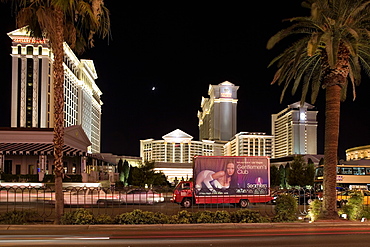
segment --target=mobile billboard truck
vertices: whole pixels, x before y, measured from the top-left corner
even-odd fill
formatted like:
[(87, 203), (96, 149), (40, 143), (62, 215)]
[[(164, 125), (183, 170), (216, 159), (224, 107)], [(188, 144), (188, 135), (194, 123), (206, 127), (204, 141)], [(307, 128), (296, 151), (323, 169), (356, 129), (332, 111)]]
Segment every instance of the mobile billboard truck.
[(179, 204), (186, 208), (190, 207), (194, 204), (213, 204), (230, 203), (235, 204), (243, 208), (247, 207), (251, 203), (265, 203), (274, 200), (270, 195), (270, 166), (268, 157), (252, 156), (195, 156), (193, 163), (193, 181), (183, 181), (178, 184), (175, 189), (171, 201)]

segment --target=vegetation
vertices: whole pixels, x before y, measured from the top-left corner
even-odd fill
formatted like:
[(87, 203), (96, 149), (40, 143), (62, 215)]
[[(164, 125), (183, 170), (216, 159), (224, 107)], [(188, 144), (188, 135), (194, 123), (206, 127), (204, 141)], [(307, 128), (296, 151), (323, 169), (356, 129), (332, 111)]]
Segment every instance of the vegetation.
[(280, 175), (279, 170), (276, 166), (272, 165), (271, 167), (270, 165), (270, 185), (272, 188), (277, 187), (281, 186), (280, 185)]
[(325, 117), (325, 144), (324, 153), (325, 159), (323, 188), (324, 186), (324, 195), (323, 208), (326, 218), (338, 218), (336, 203), (336, 171), (339, 133), (340, 102), (345, 100), (349, 84), (352, 85), (353, 98), (355, 98), (355, 87), (361, 82), (361, 68), (369, 75), (370, 71), (370, 47), (369, 43), (370, 31), (370, 2), (366, 0), (304, 0), (301, 5), (310, 9), (310, 17), (295, 17), (288, 19), (292, 24), (271, 37), (267, 44), (267, 48), (271, 49), (279, 42), (294, 35), (294, 42), (271, 62), (269, 66), (276, 64), (277, 70), (272, 82), (284, 86), (281, 97), (281, 101), (287, 89), (291, 86), (293, 95), (301, 86), (301, 105), (305, 102), (307, 94), (311, 92), (311, 102), (314, 103), (321, 88), (325, 89), (326, 106)]
[(131, 185), (143, 187), (147, 186), (158, 185), (160, 186), (165, 185), (169, 185), (165, 176), (162, 172), (158, 172), (154, 170), (155, 166), (155, 161), (149, 162), (150, 161), (146, 161), (138, 167), (132, 167), (128, 179), (128, 183)]
[(363, 217), (364, 209), (363, 205), (364, 197), (361, 191), (354, 191), (349, 195), (351, 196), (348, 200), (348, 202), (344, 205), (343, 206), (339, 212), (340, 216), (342, 214), (346, 214), (349, 220), (357, 220), (362, 218)]
[(297, 215), (296, 215), (298, 204), (296, 198), (295, 198), (290, 194), (280, 194), (276, 201), (276, 205), (275, 209), (276, 213), (272, 220), (274, 222), (283, 222), (296, 221), (297, 219)]
[[(60, 223), (61, 216), (63, 215), (63, 196), (62, 187), (63, 165), (64, 125), (64, 75), (63, 62), (64, 58), (63, 43), (66, 42), (77, 52), (83, 52), (85, 48), (93, 46), (93, 36), (96, 34), (104, 37), (109, 34), (110, 28), (109, 11), (104, 5), (103, 0), (70, 0), (66, 1), (56, 0), (41, 0), (37, 1), (27, 0), (13, 0), (12, 5), (15, 11), (18, 28), (27, 27), (31, 36), (47, 40), (51, 46), (54, 56), (53, 64), (54, 102), (54, 136), (53, 140), (54, 148), (54, 153), (56, 201), (55, 207), (56, 215), (56, 224)], [(10, 0), (0, 0), (7, 3)]]
[(118, 167), (119, 179), (123, 186), (127, 186), (128, 184), (128, 179), (130, 171), (130, 166), (126, 159), (123, 163), (122, 159), (120, 159), (118, 163)]
[(309, 211), (308, 215), (310, 219), (311, 222), (315, 221), (321, 216), (322, 210), (322, 201), (315, 199), (317, 200), (313, 200), (309, 207)]
[(314, 184), (314, 165), (305, 163), (304, 159), (302, 155), (295, 155), (292, 163), (290, 163), (290, 170), (288, 178), (288, 181), (289, 185), (303, 187), (308, 185), (313, 186)]
[(34, 222), (38, 220), (36, 211), (29, 210), (25, 210), (21, 211), (13, 210), (15, 211), (12, 211), (0, 214), (0, 224), (10, 224), (21, 225)]

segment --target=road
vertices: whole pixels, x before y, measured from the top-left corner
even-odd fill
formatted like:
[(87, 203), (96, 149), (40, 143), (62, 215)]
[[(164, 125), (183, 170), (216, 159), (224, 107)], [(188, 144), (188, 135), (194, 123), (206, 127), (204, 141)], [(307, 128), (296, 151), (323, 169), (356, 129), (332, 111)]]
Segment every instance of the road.
[(370, 223), (355, 223), (347, 221), (337, 223), (286, 223), (220, 224), (174, 225), (126, 225), (120, 226), (114, 225), (70, 226), (43, 225), (31, 226), (0, 226), (0, 246), (91, 246), (156, 247), (186, 247), (190, 246), (197, 247), (257, 246), (367, 246), (370, 241)]

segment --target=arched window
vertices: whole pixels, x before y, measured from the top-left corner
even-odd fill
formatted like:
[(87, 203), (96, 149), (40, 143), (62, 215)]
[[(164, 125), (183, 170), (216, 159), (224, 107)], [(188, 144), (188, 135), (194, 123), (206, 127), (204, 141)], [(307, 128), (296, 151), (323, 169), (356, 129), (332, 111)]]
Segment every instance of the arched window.
[(18, 54), (21, 54), (21, 45), (18, 45)]
[(27, 46), (27, 55), (33, 55), (33, 47), (31, 46)]
[(42, 46), (39, 46), (38, 50), (38, 54), (41, 55), (42, 55)]

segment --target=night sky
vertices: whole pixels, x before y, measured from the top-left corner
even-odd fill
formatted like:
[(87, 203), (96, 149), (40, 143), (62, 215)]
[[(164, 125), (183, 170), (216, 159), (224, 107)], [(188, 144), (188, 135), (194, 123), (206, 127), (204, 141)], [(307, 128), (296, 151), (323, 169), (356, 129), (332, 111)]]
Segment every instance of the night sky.
[[(278, 46), (270, 51), (266, 49), (266, 43), (270, 37), (285, 26), (282, 19), (309, 14), (308, 10), (301, 7), (298, 0), (277, 1), (251, 1), (246, 4), (234, 4), (226, 3), (208, 5), (190, 4), (186, 2), (178, 2), (174, 4), (157, 4), (144, 5), (144, 3), (130, 4), (120, 1), (104, 1), (111, 12), (111, 38), (103, 40), (96, 37), (95, 47), (78, 57), (93, 60), (99, 77), (96, 82), (102, 92), (102, 153), (138, 156), (140, 151), (140, 140), (151, 138), (160, 139), (166, 134), (176, 129), (180, 129), (198, 139), (198, 123), (197, 112), (200, 108), (201, 96), (207, 97), (209, 84), (216, 85), (227, 80), (238, 86), (238, 120), (237, 131), (271, 133), (271, 115), (280, 111), (300, 99), (300, 93), (292, 97), (289, 91), (281, 104), (280, 97), (282, 87), (270, 84), (276, 68), (266, 68), (273, 57), (284, 50), (285, 46)], [(362, 83), (357, 89), (357, 98), (354, 102), (350, 94), (342, 105), (339, 147), (339, 158), (345, 158), (345, 150), (352, 147), (370, 144), (370, 79), (364, 76)], [(15, 29), (15, 22), (9, 7), (1, 3), (0, 12), (2, 20), (0, 27), (0, 89), (4, 96), (0, 100), (0, 126), (10, 126), (10, 110), (11, 42), (6, 33)], [(315, 105), (318, 111), (318, 153), (323, 155), (324, 125), (324, 91), (321, 92)]]

